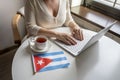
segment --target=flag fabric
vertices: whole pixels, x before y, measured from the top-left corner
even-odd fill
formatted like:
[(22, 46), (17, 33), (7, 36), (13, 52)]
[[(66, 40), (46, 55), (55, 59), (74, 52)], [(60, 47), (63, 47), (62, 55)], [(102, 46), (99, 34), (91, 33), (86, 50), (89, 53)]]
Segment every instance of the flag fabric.
[(42, 72), (52, 70), (63, 68), (67, 68), (69, 65), (70, 64), (67, 59), (63, 51), (59, 51), (57, 52), (50, 52), (48, 53), (49, 52), (45, 53), (41, 54), (43, 53), (37, 54), (33, 54), (32, 57), (34, 69), (35, 72)]

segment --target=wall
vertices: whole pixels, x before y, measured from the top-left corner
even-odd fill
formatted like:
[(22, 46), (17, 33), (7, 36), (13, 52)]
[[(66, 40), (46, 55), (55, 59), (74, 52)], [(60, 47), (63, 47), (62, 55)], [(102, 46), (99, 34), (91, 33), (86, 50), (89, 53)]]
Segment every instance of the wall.
[(17, 10), (24, 5), (25, 1), (23, 0), (0, 0), (0, 50), (10, 47), (13, 45), (14, 45), (13, 38), (12, 28), (11, 25), (11, 21)]

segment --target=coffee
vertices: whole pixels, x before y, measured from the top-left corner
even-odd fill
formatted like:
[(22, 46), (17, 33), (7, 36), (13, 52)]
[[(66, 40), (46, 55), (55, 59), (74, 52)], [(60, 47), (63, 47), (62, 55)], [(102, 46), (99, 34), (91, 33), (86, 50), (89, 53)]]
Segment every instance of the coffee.
[(41, 37), (38, 37), (36, 40), (37, 42), (42, 43), (46, 42), (46, 39)]

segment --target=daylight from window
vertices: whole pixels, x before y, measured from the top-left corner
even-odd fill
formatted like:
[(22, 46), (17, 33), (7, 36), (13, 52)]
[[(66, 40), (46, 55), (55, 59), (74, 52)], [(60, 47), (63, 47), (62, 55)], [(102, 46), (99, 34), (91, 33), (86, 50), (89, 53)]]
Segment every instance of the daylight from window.
[(111, 6), (115, 8), (120, 9), (120, 0), (103, 0), (101, 1), (105, 1), (111, 4)]

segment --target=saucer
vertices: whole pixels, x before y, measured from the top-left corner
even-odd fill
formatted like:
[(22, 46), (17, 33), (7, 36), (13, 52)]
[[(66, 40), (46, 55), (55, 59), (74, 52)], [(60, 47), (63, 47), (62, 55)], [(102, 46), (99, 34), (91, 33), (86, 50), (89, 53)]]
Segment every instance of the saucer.
[(43, 49), (38, 49), (35, 47), (35, 43), (34, 42), (30, 42), (30, 48), (35, 52), (40, 52), (40, 53), (48, 51), (51, 46), (49, 42), (47, 42), (47, 44), (45, 48)]

